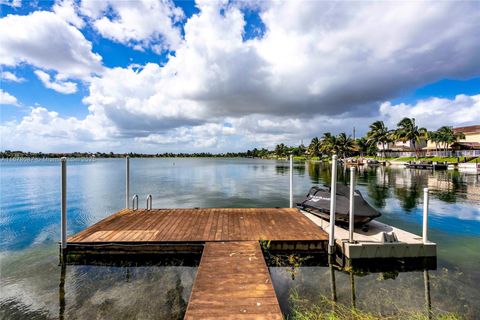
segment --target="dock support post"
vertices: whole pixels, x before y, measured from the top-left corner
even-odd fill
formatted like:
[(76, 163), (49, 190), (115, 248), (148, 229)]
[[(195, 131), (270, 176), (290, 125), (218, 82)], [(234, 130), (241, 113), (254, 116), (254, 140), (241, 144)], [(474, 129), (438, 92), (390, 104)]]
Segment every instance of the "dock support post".
[(354, 230), (354, 203), (355, 183), (355, 168), (351, 166), (350, 171), (350, 194), (349, 215), (349, 242), (352, 243), (354, 242), (353, 236)]
[(429, 188), (424, 188), (424, 194), (423, 213), (423, 234), (422, 232), (423, 238), (423, 243), (427, 243), (428, 241), (428, 233), (427, 235), (428, 229), (428, 217), (429, 197)]
[(425, 296), (425, 300), (427, 311), (428, 319), (432, 319), (432, 309), (431, 304), (430, 287), (430, 283), (429, 274), (428, 270), (424, 270), (424, 287), (425, 293), (424, 291)]
[(61, 248), (62, 252), (67, 246), (67, 158), (62, 156), (61, 161)]
[(129, 156), (126, 156), (126, 187), (125, 204), (125, 208), (127, 209), (129, 208), (130, 194), (130, 164), (129, 160), (130, 160)]
[(356, 297), (355, 282), (353, 270), (351, 271), (350, 272), (350, 276), (351, 290), (351, 294), (352, 306), (355, 310), (356, 306)]
[(292, 208), (293, 208), (293, 155), (290, 155), (289, 160), (289, 200), (289, 207)]
[(332, 160), (331, 186), (331, 190), (330, 211), (330, 225), (329, 242), (329, 246), (328, 253), (333, 255), (334, 251), (335, 245), (334, 231), (335, 223), (336, 201), (336, 194), (337, 172), (337, 155), (333, 155)]

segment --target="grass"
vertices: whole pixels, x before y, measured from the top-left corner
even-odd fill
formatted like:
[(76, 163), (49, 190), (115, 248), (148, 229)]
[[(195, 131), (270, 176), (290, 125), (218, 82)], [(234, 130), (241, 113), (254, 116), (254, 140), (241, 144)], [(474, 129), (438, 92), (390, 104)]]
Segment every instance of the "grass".
[(430, 313), (426, 312), (416, 312), (399, 310), (397, 315), (377, 315), (338, 303), (332, 301), (326, 297), (321, 297), (320, 304), (313, 304), (306, 300), (300, 298), (298, 292), (294, 291), (290, 296), (290, 301), (292, 304), (292, 312), (288, 320), (341, 320), (345, 319), (354, 320), (378, 320), (382, 319), (393, 320), (459, 320), (463, 319), (461, 316), (451, 313), (442, 312), (433, 310)]
[(320, 160), (320, 157), (316, 156), (312, 157), (304, 156), (294, 156), (293, 159), (295, 161), (304, 161), (308, 160), (312, 161), (316, 161)]

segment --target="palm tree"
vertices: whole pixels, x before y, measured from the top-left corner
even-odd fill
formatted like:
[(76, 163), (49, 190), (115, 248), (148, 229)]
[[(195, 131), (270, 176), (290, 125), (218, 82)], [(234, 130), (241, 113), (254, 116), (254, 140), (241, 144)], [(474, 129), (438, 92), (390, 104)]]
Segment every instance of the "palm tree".
[(277, 145), (276, 144), (275, 150), (275, 154), (279, 157), (283, 157), (287, 155), (288, 151), (288, 149), (286, 145), (282, 143)]
[(348, 137), (345, 133), (341, 133), (336, 137), (336, 141), (338, 152), (344, 159), (348, 153), (349, 154), (354, 148), (354, 141), (349, 135)]
[(456, 142), (461, 139), (465, 139), (465, 136), (463, 132), (459, 132), (455, 133), (452, 127), (446, 126), (442, 126), (441, 128), (437, 130), (439, 142), (443, 142), (445, 154), (446, 157), (447, 155), (448, 146)]
[(333, 154), (337, 154), (338, 152), (336, 137), (329, 132), (325, 133), (324, 133), (322, 138), (320, 142), (320, 152), (328, 155)]
[(418, 157), (418, 152), (416, 147), (416, 143), (427, 136), (427, 129), (422, 127), (420, 129), (415, 122), (415, 118), (404, 117), (397, 125), (398, 128), (395, 133), (396, 138), (404, 142), (410, 141), (412, 145), (415, 152), (416, 157)]
[(373, 155), (375, 154), (377, 150), (376, 145), (375, 143), (370, 143), (367, 138), (363, 137), (356, 139), (356, 144), (360, 153), (361, 158), (362, 157), (366, 155)]
[(391, 136), (391, 132), (385, 125), (383, 121), (376, 121), (370, 125), (370, 131), (368, 131), (367, 136), (367, 142), (370, 144), (374, 144), (376, 145), (381, 144), (382, 146), (383, 156), (385, 157), (385, 145), (392, 141)]
[(313, 157), (314, 156), (318, 156), (320, 152), (320, 139), (319, 141), (318, 137), (314, 137), (311, 141), (310, 145), (308, 147), (308, 154)]
[(440, 134), (437, 129), (437, 131), (428, 131), (427, 134), (428, 140), (433, 141), (431, 142), (435, 143), (435, 150), (438, 155), (438, 150), (440, 146)]

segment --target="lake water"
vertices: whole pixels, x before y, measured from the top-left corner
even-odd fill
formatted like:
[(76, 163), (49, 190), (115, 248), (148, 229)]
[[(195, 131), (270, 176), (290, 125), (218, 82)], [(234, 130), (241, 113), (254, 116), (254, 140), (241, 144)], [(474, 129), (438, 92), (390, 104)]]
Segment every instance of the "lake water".
[[(11, 319), (99, 318), (104, 319), (177, 319), (183, 316), (197, 268), (193, 266), (98, 266), (72, 265), (62, 268), (58, 263), (60, 188), (60, 166), (58, 161), (35, 160), (26, 162), (1, 161), (0, 264), (0, 318)], [(413, 171), (398, 167), (361, 168), (357, 182), (367, 201), (383, 213), (379, 220), (421, 235), (423, 188), (427, 186), (431, 189), (429, 238), (438, 244), (437, 269), (428, 271), (429, 295), (433, 309), (442, 312), (454, 312), (468, 319), (480, 318), (480, 210), (480, 176), (450, 170), (441, 172)], [(288, 207), (288, 162), (251, 159), (131, 159), (131, 194), (139, 194), (141, 207), (145, 206), (146, 194), (152, 194), (154, 207)], [(125, 164), (123, 159), (72, 160), (68, 164), (68, 235), (74, 234), (124, 207), (124, 188)], [(354, 276), (356, 306), (363, 310), (385, 315), (408, 311), (425, 312), (425, 271), (365, 273)], [(331, 295), (331, 269), (325, 266), (298, 268), (293, 279), (287, 267), (270, 267), (272, 278), (282, 309), (287, 315), (291, 306), (290, 298), (293, 292), (306, 301), (316, 303)], [(329, 165), (299, 162), (294, 165), (294, 192), (299, 198), (312, 186), (330, 181)], [(352, 303), (351, 275), (347, 273), (335, 271), (336, 297), (339, 302), (348, 306)], [(340, 167), (339, 180), (348, 181), (348, 174)]]

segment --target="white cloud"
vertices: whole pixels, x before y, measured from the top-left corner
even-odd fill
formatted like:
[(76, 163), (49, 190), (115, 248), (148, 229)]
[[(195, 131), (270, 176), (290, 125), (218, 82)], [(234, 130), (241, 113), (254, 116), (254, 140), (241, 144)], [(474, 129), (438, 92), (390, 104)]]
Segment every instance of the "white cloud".
[(61, 0), (56, 2), (52, 8), (56, 15), (62, 18), (67, 22), (71, 24), (80, 29), (84, 27), (85, 23), (81, 17), (77, 13), (78, 9), (77, 5), (74, 0)]
[[(185, 40), (165, 65), (147, 64), (143, 70), (115, 68), (92, 82), (89, 95), (85, 100), (92, 112), (109, 118), (121, 131), (142, 136), (173, 128), (216, 121), (220, 123), (226, 117), (240, 118), (254, 114), (301, 119), (323, 116), (348, 118), (378, 116), (378, 104), (395, 96), (397, 92), (443, 78), (459, 78), (473, 76), (480, 72), (476, 56), (480, 54), (480, 44), (473, 36), (480, 27), (480, 11), (475, 11), (468, 5), (457, 6), (449, 3), (442, 3), (434, 7), (427, 3), (412, 3), (397, 5), (385, 3), (357, 3), (350, 5), (333, 5), (320, 2), (275, 2), (266, 7), (261, 15), (267, 29), (265, 38), (243, 41), (245, 22), (242, 12), (233, 5), (207, 1), (198, 3), (200, 13), (192, 16), (184, 26)], [(424, 12), (421, 18), (413, 12)]]
[(14, 82), (20, 83), (25, 81), (25, 79), (21, 77), (17, 77), (16, 75), (11, 72), (7, 71), (3, 71), (5, 72), (1, 72), (0, 77), (1, 79)]
[(393, 127), (404, 117), (412, 117), (416, 119), (417, 124), (432, 130), (436, 129), (444, 125), (457, 126), (462, 126), (480, 124), (480, 94), (471, 96), (461, 94), (456, 96), (454, 99), (436, 98), (435, 97), (420, 101), (413, 105), (404, 103), (393, 105), (389, 102), (385, 102), (381, 104), (380, 109), (381, 118), (383, 119)]
[[(421, 126), (478, 123), (478, 96), (458, 96), (454, 99), (431, 99), (412, 105), (392, 105), (386, 102), (413, 88), (442, 79), (466, 79), (480, 75), (480, 44), (476, 38), (480, 25), (480, 11), (475, 3), (439, 3), (434, 6), (427, 2), (390, 3), (380, 2), (331, 3), (310, 1), (301, 3), (288, 1), (262, 3), (260, 15), (265, 26), (264, 37), (244, 41), (245, 18), (236, 3), (203, 1), (196, 4), (201, 12), (194, 15), (184, 24), (184, 39), (177, 38), (175, 53), (162, 65), (151, 63), (141, 66), (107, 69), (89, 82), (89, 95), (83, 99), (89, 110), (89, 115), (85, 120), (73, 119), (75, 131), (85, 130), (94, 143), (122, 142), (130, 148), (146, 148), (151, 144), (167, 147), (245, 149), (254, 146), (272, 146), (279, 142), (296, 143), (327, 131), (350, 133), (355, 125), (359, 136), (373, 120), (384, 118), (393, 125), (404, 116), (415, 116)], [(100, 20), (105, 22), (104, 36), (142, 49), (160, 44), (170, 45), (162, 28), (155, 24), (155, 31), (134, 22), (141, 18), (152, 25), (150, 11), (138, 12), (144, 3), (128, 12), (129, 2), (83, 1), (80, 6), (81, 13), (89, 17), (95, 26)], [(46, 118), (58, 128), (71, 124), (56, 114)], [(65, 69), (57, 70), (62, 75), (69, 76)], [(78, 31), (57, 17), (63, 25)], [(437, 115), (433, 121), (428, 117), (429, 113)], [(80, 134), (70, 138), (82, 139)], [(107, 12), (109, 19), (102, 17)]]
[[(184, 18), (183, 11), (175, 6), (173, 2), (168, 0), (114, 1), (87, 1), (83, 0), (81, 3), (81, 12), (92, 19), (92, 24), (102, 36), (120, 43), (132, 46), (136, 49), (150, 48), (159, 53), (165, 49), (176, 49), (181, 41), (180, 29), (173, 24)], [(108, 17), (104, 13), (109, 13)]]
[(67, 94), (71, 94), (76, 92), (77, 90), (77, 84), (73, 82), (67, 81), (62, 80), (62, 77), (56, 76), (54, 80), (52, 80), (49, 74), (45, 72), (40, 70), (33, 71), (45, 86), (45, 87), (56, 91), (60, 93)]
[(16, 97), (1, 89), (0, 90), (0, 105), (18, 105), (18, 102)]
[(0, 20), (0, 37), (2, 41), (0, 48), (0, 64), (11, 66), (16, 66), (22, 63), (27, 63), (46, 70), (54, 70), (66, 76), (84, 79), (89, 79), (92, 73), (100, 73), (103, 69), (101, 63), (102, 59), (100, 55), (93, 53), (91, 43), (87, 41), (81, 32), (54, 13), (45, 11), (37, 11), (25, 16), (15, 15), (8, 15)]
[[(60, 116), (57, 112), (49, 110), (43, 107), (33, 107), (30, 112), (19, 121), (11, 121), (0, 124), (0, 133), (2, 137), (1, 145), (1, 149), (16, 149), (21, 148), (27, 150), (38, 151), (73, 150), (90, 150), (110, 146), (114, 146), (117, 144), (109, 138), (115, 136), (115, 130), (107, 125), (102, 123), (100, 119), (88, 116), (84, 119), (78, 119), (74, 117), (65, 118)], [(109, 144), (102, 144), (107, 140)]]

